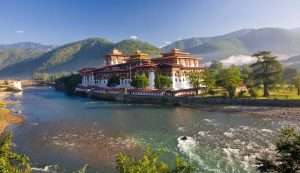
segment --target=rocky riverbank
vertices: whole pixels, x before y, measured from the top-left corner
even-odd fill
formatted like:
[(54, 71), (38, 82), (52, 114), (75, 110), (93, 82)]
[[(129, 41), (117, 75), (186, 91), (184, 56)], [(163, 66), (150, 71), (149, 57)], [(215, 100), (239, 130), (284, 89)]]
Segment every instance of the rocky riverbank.
[(10, 95), (12, 93), (8, 92), (0, 92), (0, 134), (2, 134), (8, 126), (9, 126), (13, 124), (19, 124), (23, 122), (24, 121), (24, 117), (17, 115), (13, 113), (6, 107), (7, 99)]

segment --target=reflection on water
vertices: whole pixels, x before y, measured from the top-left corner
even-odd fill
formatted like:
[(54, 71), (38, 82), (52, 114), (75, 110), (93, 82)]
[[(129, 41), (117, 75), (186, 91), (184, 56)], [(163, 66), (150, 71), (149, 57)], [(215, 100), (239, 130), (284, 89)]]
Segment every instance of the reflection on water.
[[(86, 163), (94, 170), (105, 172), (114, 172), (114, 158), (117, 153), (124, 152), (135, 155), (139, 153), (143, 147), (150, 145), (157, 147), (162, 147), (172, 155), (179, 153), (189, 158), (199, 166), (199, 172), (224, 172), (228, 173), (239, 172), (253, 172), (254, 159), (262, 152), (271, 152), (274, 147), (274, 141), (280, 127), (290, 125), (299, 125), (299, 123), (285, 121), (279, 122), (266, 118), (239, 114), (216, 112), (204, 112), (198, 109), (167, 107), (144, 105), (124, 104), (96, 101), (84, 98), (67, 96), (48, 88), (32, 88), (24, 91), (22, 95), (14, 97), (18, 101), (14, 108), (23, 112), (27, 118), (26, 124), (14, 128), (14, 140), (18, 151), (28, 154), (32, 159), (34, 166), (41, 167), (48, 165), (60, 165), (67, 172), (81, 167)], [(50, 170), (50, 166), (44, 168)]]

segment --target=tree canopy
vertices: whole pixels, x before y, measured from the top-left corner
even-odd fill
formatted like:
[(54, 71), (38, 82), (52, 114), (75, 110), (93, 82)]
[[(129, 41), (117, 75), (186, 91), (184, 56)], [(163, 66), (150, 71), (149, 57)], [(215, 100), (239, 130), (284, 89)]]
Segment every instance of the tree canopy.
[(223, 69), (220, 74), (219, 77), (219, 82), (220, 86), (221, 86), (228, 91), (230, 97), (234, 97), (236, 89), (236, 88), (240, 86), (242, 81), (240, 70), (238, 67), (228, 67), (230, 68)]
[(170, 88), (172, 84), (172, 79), (171, 81), (170, 77), (163, 75), (159, 74), (155, 76), (155, 88), (160, 89), (165, 89)]
[(117, 87), (115, 86), (120, 85), (120, 80), (119, 76), (115, 75), (112, 75), (109, 79), (107, 85), (107, 86), (112, 87)]
[(204, 70), (203, 75), (203, 80), (202, 82), (205, 87), (206, 93), (212, 89), (214, 86), (215, 88), (216, 82), (216, 75), (214, 71), (209, 69), (205, 69), (207, 70)]
[(297, 94), (300, 95), (300, 74), (298, 74), (294, 77), (293, 82), (294, 85), (297, 89)]
[(192, 71), (188, 73), (188, 78), (192, 87), (198, 89), (196, 88), (200, 88), (203, 80), (203, 73), (199, 71)]
[(270, 95), (269, 92), (270, 87), (278, 83), (281, 79), (282, 67), (276, 56), (272, 55), (271, 52), (266, 51), (262, 51), (252, 55), (252, 56), (257, 58), (257, 61), (253, 64), (251, 65), (253, 76), (254, 82), (255, 80), (255, 85), (259, 85), (262, 84), (264, 88), (264, 96), (266, 97)]
[(147, 76), (144, 74), (137, 74), (132, 80), (131, 85), (136, 88), (145, 88), (149, 85), (149, 81)]

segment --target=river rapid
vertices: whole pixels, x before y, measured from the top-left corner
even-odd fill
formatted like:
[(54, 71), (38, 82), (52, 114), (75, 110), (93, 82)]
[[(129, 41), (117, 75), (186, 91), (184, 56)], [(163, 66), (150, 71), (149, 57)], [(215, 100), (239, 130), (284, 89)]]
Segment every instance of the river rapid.
[(238, 173), (255, 172), (254, 166), (255, 158), (264, 153), (272, 152), (279, 129), (288, 126), (299, 126), (299, 121), (277, 120), (262, 116), (252, 116), (248, 114), (217, 111), (207, 112), (197, 108), (169, 107), (150, 105), (125, 104), (93, 100), (86, 98), (66, 95), (51, 88), (46, 87), (26, 88), (22, 94), (17, 94), (11, 97), (16, 103), (10, 108), (26, 116), (26, 123), (12, 128), (14, 136), (15, 149), (29, 156), (36, 172), (42, 171), (47, 172), (71, 172), (88, 163), (90, 171), (116, 173), (114, 161), (117, 154), (123, 152), (136, 156), (147, 146), (165, 150), (167, 154), (166, 160), (167, 162), (178, 153), (190, 160), (198, 166), (198, 172), (209, 173)]

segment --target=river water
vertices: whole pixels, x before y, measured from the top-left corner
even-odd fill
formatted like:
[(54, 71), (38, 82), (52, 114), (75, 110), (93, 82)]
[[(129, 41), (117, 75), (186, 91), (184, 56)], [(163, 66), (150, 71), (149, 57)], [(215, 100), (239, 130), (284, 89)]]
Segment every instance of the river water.
[[(125, 104), (100, 101), (96, 101), (86, 98), (69, 96), (50, 88), (45, 87), (41, 88), (28, 88), (21, 94), (16, 94), (13, 98), (16, 102), (12, 108), (26, 116), (26, 122), (13, 128), (14, 140), (16, 151), (27, 154), (36, 170), (51, 170), (53, 165), (57, 165), (65, 172), (71, 172), (87, 164), (92, 171), (112, 173), (116, 172), (114, 162), (116, 154), (123, 152), (133, 155), (138, 155), (147, 146), (165, 150), (167, 154), (166, 161), (178, 153), (190, 160), (199, 167), (199, 172), (212, 173), (238, 173), (255, 172), (253, 166), (256, 157), (273, 149), (277, 134), (279, 129), (285, 126), (298, 126), (299, 122), (294, 122), (273, 120), (267, 117), (258, 117), (245, 114), (213, 111), (206, 112), (196, 108), (167, 107), (148, 105)], [(187, 136), (186, 140), (182, 140), (181, 136)]]

